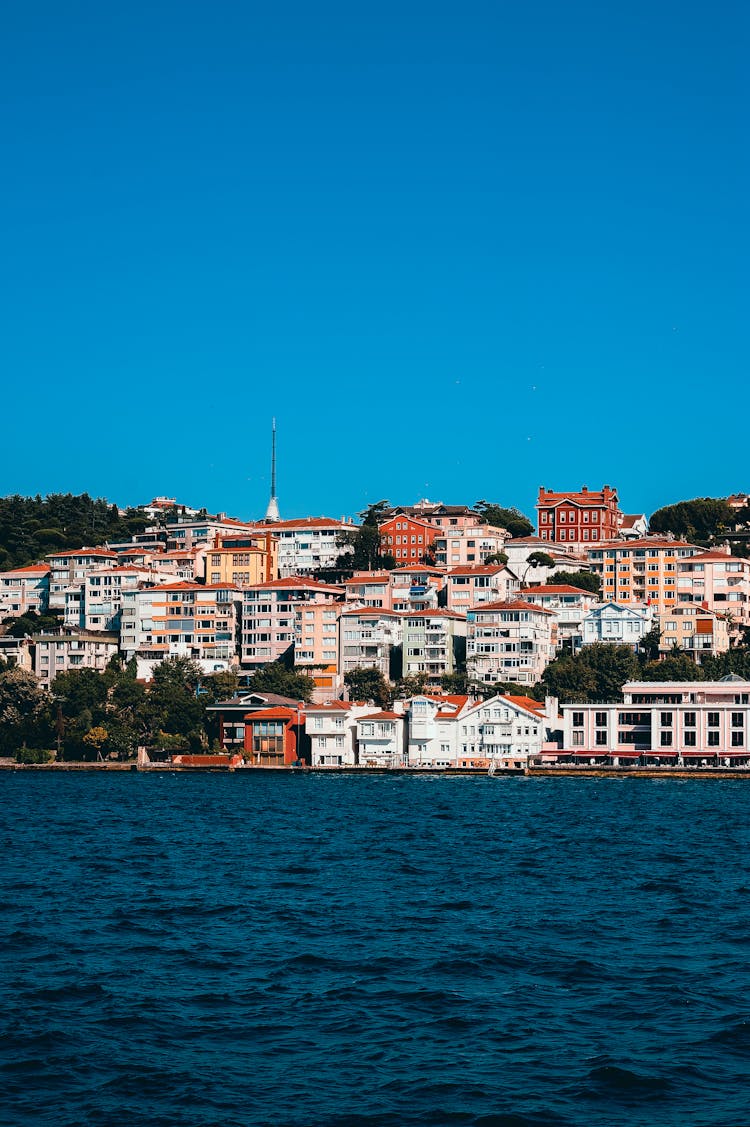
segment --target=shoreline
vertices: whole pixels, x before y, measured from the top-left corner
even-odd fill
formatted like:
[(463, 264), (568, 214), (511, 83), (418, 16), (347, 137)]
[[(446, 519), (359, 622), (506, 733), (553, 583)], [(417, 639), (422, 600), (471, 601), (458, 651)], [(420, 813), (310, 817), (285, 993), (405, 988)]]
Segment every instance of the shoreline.
[(518, 769), (498, 769), (491, 777), (485, 768), (452, 768), (446, 769), (411, 767), (390, 768), (384, 767), (248, 767), (238, 768), (221, 765), (215, 767), (160, 764), (141, 766), (134, 762), (102, 763), (70, 761), (72, 762), (38, 764), (0, 763), (0, 771), (21, 772), (67, 772), (90, 773), (124, 772), (143, 774), (218, 774), (308, 776), (382, 776), (435, 777), (550, 778), (559, 777), (631, 779), (750, 779), (750, 769), (706, 767), (702, 768), (639, 767), (618, 768), (612, 767), (555, 767), (549, 766)]

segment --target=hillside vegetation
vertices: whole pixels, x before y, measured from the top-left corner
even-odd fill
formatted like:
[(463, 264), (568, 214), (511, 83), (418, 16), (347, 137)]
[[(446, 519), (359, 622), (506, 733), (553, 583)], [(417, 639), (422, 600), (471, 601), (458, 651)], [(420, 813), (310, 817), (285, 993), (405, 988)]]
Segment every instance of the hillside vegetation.
[(68, 493), (31, 497), (15, 495), (0, 498), (0, 571), (28, 565), (56, 550), (102, 545), (107, 540), (122, 541), (143, 530), (148, 522), (147, 518), (136, 509), (128, 509), (122, 517), (117, 506), (102, 498), (94, 499), (87, 494), (73, 495)]

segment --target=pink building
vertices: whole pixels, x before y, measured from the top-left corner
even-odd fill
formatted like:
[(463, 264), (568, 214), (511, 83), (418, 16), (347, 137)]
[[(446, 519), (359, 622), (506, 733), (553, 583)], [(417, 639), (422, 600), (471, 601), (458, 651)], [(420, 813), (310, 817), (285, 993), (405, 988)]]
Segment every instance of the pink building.
[(696, 603), (727, 618), (731, 636), (736, 636), (742, 627), (750, 625), (750, 560), (732, 556), (729, 547), (699, 553), (677, 562), (677, 605)]
[(584, 763), (609, 762), (619, 765), (636, 762), (725, 766), (750, 763), (750, 682), (731, 674), (715, 682), (628, 682), (623, 689), (623, 703), (563, 704), (563, 741), (561, 751), (545, 753), (542, 758), (572, 760)]
[(446, 577), (447, 605), (450, 610), (466, 613), (470, 608), (487, 602), (506, 601), (515, 597), (520, 588), (519, 580), (511, 569), (501, 564), (477, 565), (455, 567), (449, 570)]
[(365, 572), (356, 574), (344, 582), (346, 601), (355, 605), (376, 608), (391, 609), (392, 605), (390, 572)]
[(50, 584), (50, 568), (46, 565), (31, 565), (26, 567), (0, 573), (0, 617), (18, 617), (32, 611), (38, 614), (44, 614), (48, 608)]

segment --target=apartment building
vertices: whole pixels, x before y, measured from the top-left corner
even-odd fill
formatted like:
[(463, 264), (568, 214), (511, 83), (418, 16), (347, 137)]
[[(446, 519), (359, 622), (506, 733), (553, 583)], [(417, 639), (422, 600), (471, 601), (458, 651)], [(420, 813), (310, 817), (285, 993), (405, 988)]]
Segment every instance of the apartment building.
[(451, 568), (483, 564), (489, 556), (502, 552), (507, 541), (510, 537), (506, 530), (488, 525), (477, 525), (465, 528), (441, 532), (435, 537), (433, 550), (436, 566)]
[(30, 565), (23, 568), (15, 569), (0, 573), (0, 618), (18, 617), (27, 613), (46, 614), (49, 603), (51, 568), (46, 565)]
[(316, 685), (312, 699), (315, 703), (324, 702), (340, 695), (344, 685), (343, 676), (339, 668), (339, 621), (344, 603), (325, 599), (297, 603), (294, 608), (295, 630), (294, 667), (311, 677)]
[(41, 634), (33, 636), (33, 672), (44, 688), (49, 689), (57, 676), (61, 673), (76, 669), (89, 668), (103, 673), (109, 661), (119, 650), (119, 635), (102, 632), (91, 633), (81, 632), (58, 634)]
[(425, 521), (404, 515), (396, 515), (380, 523), (379, 526), (381, 553), (393, 556), (397, 567), (420, 563), (428, 556), (438, 533), (437, 527)]
[(461, 743), (459, 736), (459, 722), (466, 712), (475, 702), (467, 695), (431, 694), (414, 696), (405, 704), (407, 720), (407, 748), (406, 761), (409, 767), (441, 769), (458, 767)]
[(302, 577), (284, 577), (264, 583), (253, 585), (242, 592), (241, 660), (244, 666), (263, 665), (279, 659), (290, 651), (295, 642), (296, 612), (298, 604), (323, 603), (331, 606), (344, 600), (344, 588), (325, 584), (313, 579)]
[(381, 608), (361, 607), (343, 610), (340, 622), (340, 668), (343, 675), (358, 668), (375, 668), (387, 679), (394, 679), (400, 675), (402, 666), (401, 651), (403, 633), (401, 617), (398, 613)]
[(206, 581), (212, 583), (225, 583), (242, 588), (274, 580), (278, 574), (278, 539), (270, 533), (220, 537), (216, 546), (207, 549), (203, 557)]
[(628, 682), (623, 689), (623, 703), (567, 704), (562, 706), (562, 747), (557, 755), (551, 752), (547, 758), (578, 758), (588, 762), (608, 761), (617, 764), (640, 760), (699, 765), (750, 763), (750, 682), (730, 674), (716, 682)]
[(332, 701), (328, 703), (307, 705), (305, 711), (305, 730), (310, 742), (310, 761), (312, 767), (349, 767), (358, 765), (359, 761), (357, 738), (357, 720), (373, 712), (372, 705), (341, 701)]
[[(498, 695), (472, 705), (460, 717), (458, 766), (466, 768), (496, 768), (504, 770), (521, 770), (527, 766), (529, 759), (538, 756), (547, 737), (550, 723), (555, 724), (557, 707), (552, 697), (546, 705), (524, 696)], [(547, 717), (546, 707), (551, 707), (555, 715), (551, 720)]]
[(730, 647), (730, 634), (728, 622), (724, 616), (717, 614), (704, 606), (688, 605), (680, 605), (658, 616), (661, 635), (659, 646), (660, 652), (666, 656), (676, 648), (689, 653), (699, 664), (703, 656), (727, 652)]
[(609, 542), (588, 550), (587, 557), (591, 567), (601, 578), (601, 594), (603, 599), (627, 605), (648, 603), (660, 611), (671, 609), (678, 601), (678, 568), (681, 563), (698, 554), (701, 550), (686, 542), (669, 537), (649, 537), (641, 540)]
[(446, 581), (446, 574), (442, 569), (434, 568), (423, 563), (393, 569), (390, 573), (391, 593), (391, 606), (394, 611), (406, 612), (410, 610), (433, 609), (444, 602), (442, 594)]
[(392, 609), (391, 586), (390, 572), (377, 572), (355, 573), (353, 577), (344, 581), (346, 601), (361, 606), (376, 608)]
[(407, 612), (403, 618), (403, 676), (427, 675), (429, 686), (440, 687), (442, 676), (457, 672), (464, 664), (466, 652), (467, 623), (464, 614), (443, 608)]
[(704, 605), (714, 613), (727, 616), (731, 636), (736, 637), (742, 628), (750, 625), (750, 560), (732, 556), (728, 546), (707, 552), (700, 551), (688, 558), (679, 560), (677, 566), (677, 601), (680, 606), (691, 604)]
[(134, 656), (160, 660), (168, 656), (186, 656), (197, 660), (237, 662), (241, 594), (227, 584), (205, 585), (181, 581), (143, 589), (121, 590), (121, 647), (126, 660)]
[(510, 568), (501, 564), (472, 565), (450, 568), (445, 578), (445, 586), (448, 609), (465, 614), (471, 607), (488, 602), (509, 601), (518, 594), (520, 587), (518, 578)]
[(608, 643), (628, 646), (636, 651), (641, 640), (654, 626), (654, 606), (646, 604), (625, 605), (609, 601), (602, 604), (593, 605), (585, 615), (582, 626), (582, 644), (587, 645), (598, 643)]
[(278, 541), (278, 573), (280, 577), (308, 576), (320, 569), (329, 569), (335, 567), (337, 558), (344, 549), (339, 542), (347, 535), (355, 535), (359, 527), (350, 521), (323, 517), (308, 517), (300, 519), (279, 521), (268, 524), (256, 524), (253, 529), (254, 534), (272, 534)]
[(64, 620), (65, 625), (92, 631), (119, 631), (123, 591), (134, 590), (146, 586), (153, 586), (169, 582), (170, 576), (154, 572), (150, 567), (124, 567), (104, 568), (92, 572), (66, 589)]
[(528, 602), (552, 611), (556, 615), (557, 629), (557, 644), (560, 649), (567, 646), (574, 652), (578, 650), (583, 642), (583, 623), (589, 611), (597, 602), (597, 596), (590, 591), (564, 584), (542, 584), (526, 589), (523, 593), (523, 598)]
[(84, 548), (74, 551), (60, 551), (47, 556), (50, 568), (49, 609), (52, 611), (65, 612), (66, 589), (77, 584), (78, 580), (84, 580), (89, 573), (107, 566), (114, 567), (118, 560), (118, 554), (108, 549), (100, 548)]
[(372, 710), (356, 718), (356, 736), (359, 760), (359, 765), (370, 767), (405, 767), (406, 733), (406, 720), (404, 714), (386, 710), (376, 711)]
[(557, 644), (557, 626), (554, 612), (519, 599), (512, 601), (483, 604), (469, 611), (467, 615), (467, 670), (471, 681), (487, 684), (502, 682), (516, 682), (520, 684), (533, 684), (539, 681), (545, 668), (554, 657)]
[(481, 518), (477, 511), (464, 505), (446, 505), (441, 502), (437, 503), (424, 499), (411, 506), (398, 506), (386, 511), (383, 519), (389, 519), (393, 517), (402, 517), (413, 518), (432, 525), (437, 528), (451, 531), (481, 525)]
[[(551, 582), (555, 571), (560, 570), (571, 571), (588, 570), (589, 566), (586, 558), (535, 537), (531, 536), (514, 538), (506, 543), (504, 551), (508, 558), (507, 566), (518, 578), (522, 588)], [(540, 552), (551, 557), (553, 562), (550, 566), (532, 561), (532, 557)]]
[(538, 536), (544, 541), (556, 543), (576, 552), (585, 552), (591, 543), (612, 540), (618, 536), (622, 518), (617, 491), (605, 484), (600, 491), (591, 491), (584, 485), (579, 492), (556, 492), (540, 486), (537, 505), (538, 521)]

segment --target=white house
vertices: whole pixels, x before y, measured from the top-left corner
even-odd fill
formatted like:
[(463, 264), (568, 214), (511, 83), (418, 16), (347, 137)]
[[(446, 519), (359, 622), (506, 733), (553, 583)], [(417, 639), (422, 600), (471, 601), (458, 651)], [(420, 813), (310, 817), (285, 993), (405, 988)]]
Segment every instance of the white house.
[(653, 608), (648, 605), (638, 606), (624, 605), (612, 601), (599, 605), (593, 606), (583, 618), (583, 645), (599, 642), (605, 642), (628, 645), (635, 649), (642, 638), (653, 627)]

